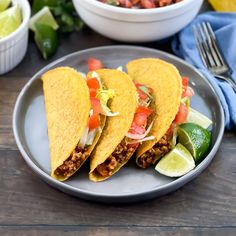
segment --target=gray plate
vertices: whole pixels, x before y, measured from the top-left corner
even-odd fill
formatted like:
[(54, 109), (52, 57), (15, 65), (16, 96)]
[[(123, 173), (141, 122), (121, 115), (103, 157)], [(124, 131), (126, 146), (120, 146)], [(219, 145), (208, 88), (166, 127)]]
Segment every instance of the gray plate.
[[(95, 201), (110, 203), (131, 202), (145, 200), (160, 196), (175, 190), (179, 188), (202, 172), (208, 165), (213, 158), (218, 148), (222, 138), (224, 127), (224, 120), (222, 108), (216, 94), (211, 86), (205, 78), (196, 70), (181, 60), (169, 54), (159, 51), (147, 48), (127, 46), (111, 46), (91, 49), (78, 52), (66, 56), (47, 66), (37, 73), (25, 86), (19, 95), (15, 107), (13, 117), (13, 128), (14, 134), (18, 147), (26, 162), (38, 176), (52, 186), (72, 195), (82, 198)], [(129, 61), (136, 58), (147, 57), (155, 57), (163, 59), (177, 66), (183, 76), (191, 77), (190, 82), (195, 91), (195, 95), (192, 99), (191, 106), (206, 115), (213, 120), (212, 132), (213, 138), (212, 147), (210, 152), (206, 158), (193, 170), (184, 176), (176, 179), (163, 176), (157, 173), (153, 167), (145, 170), (137, 168), (133, 159), (130, 162), (111, 178), (103, 182), (97, 183), (90, 182), (88, 179), (89, 166), (87, 162), (76, 175), (64, 182), (60, 182), (55, 180), (50, 177), (50, 163), (48, 139), (42, 85), (40, 78), (44, 72), (55, 67), (62, 66), (71, 66), (83, 72), (87, 72), (87, 59), (92, 56), (101, 59), (108, 68), (116, 68), (121, 65), (125, 65)]]

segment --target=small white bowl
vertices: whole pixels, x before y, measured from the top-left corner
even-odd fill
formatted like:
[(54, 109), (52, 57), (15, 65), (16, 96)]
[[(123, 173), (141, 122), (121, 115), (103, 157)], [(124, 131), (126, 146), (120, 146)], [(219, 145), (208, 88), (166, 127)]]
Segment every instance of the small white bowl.
[(72, 0), (78, 13), (84, 22), (94, 30), (103, 35), (112, 39), (129, 42), (145, 42), (163, 39), (173, 35), (185, 27), (189, 23), (190, 23), (197, 14), (204, 0), (184, 0), (178, 3), (165, 7), (150, 9), (132, 9), (117, 7), (105, 4), (95, 0)]
[(15, 31), (6, 37), (0, 39), (0, 75), (5, 73), (9, 71), (19, 64), (25, 55), (26, 51), (27, 51), (28, 39), (28, 25), (30, 17), (30, 6), (27, 0), (12, 0), (13, 4), (17, 4), (20, 6), (23, 18), (23, 20), (21, 24), (16, 31)]

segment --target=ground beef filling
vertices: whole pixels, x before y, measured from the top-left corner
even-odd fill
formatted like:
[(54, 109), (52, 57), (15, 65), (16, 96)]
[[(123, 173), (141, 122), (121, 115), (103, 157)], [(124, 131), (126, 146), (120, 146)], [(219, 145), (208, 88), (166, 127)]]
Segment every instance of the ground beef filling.
[(150, 166), (150, 165), (155, 163), (155, 161), (156, 161), (170, 151), (171, 149), (170, 143), (167, 137), (167, 135), (164, 135), (159, 142), (155, 144), (152, 148), (143, 154), (138, 158), (138, 165), (143, 168), (146, 168)]
[(132, 147), (125, 142), (125, 138), (116, 148), (109, 158), (107, 158), (105, 162), (97, 166), (96, 170), (95, 168), (96, 174), (97, 174), (103, 177), (106, 177), (111, 176), (114, 171), (118, 166), (127, 161), (128, 158), (134, 153), (135, 149), (136, 148)]
[(85, 148), (77, 147), (76, 148), (72, 153), (67, 160), (63, 162), (63, 164), (58, 167), (55, 171), (54, 173), (56, 176), (67, 177), (68, 177), (74, 174), (74, 173), (81, 165), (87, 157), (89, 155), (86, 149)]

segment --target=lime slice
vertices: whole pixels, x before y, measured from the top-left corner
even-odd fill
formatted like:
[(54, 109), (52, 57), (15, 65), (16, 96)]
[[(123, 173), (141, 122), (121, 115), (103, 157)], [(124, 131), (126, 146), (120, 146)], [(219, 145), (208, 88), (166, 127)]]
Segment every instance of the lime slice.
[(36, 31), (35, 27), (35, 23), (39, 23), (44, 24), (50, 26), (55, 30), (57, 30), (59, 27), (49, 8), (49, 7), (46, 6), (44, 7), (30, 19), (29, 26), (30, 29), (35, 32)]
[(190, 108), (190, 110), (189, 114), (187, 118), (187, 123), (195, 123), (199, 125), (205, 129), (207, 129), (212, 123), (212, 121), (207, 117), (201, 113), (197, 111), (192, 108)]
[(0, 3), (0, 12), (1, 12), (7, 9), (11, 2), (11, 0), (1, 0)]
[(178, 129), (178, 133), (179, 143), (180, 143), (186, 147), (190, 152), (194, 158), (196, 162), (202, 160), (206, 155), (209, 149), (211, 142), (211, 133), (207, 130), (196, 124), (192, 123), (187, 123), (180, 125)]
[(194, 159), (190, 153), (184, 146), (179, 143), (174, 148), (159, 161), (155, 168), (158, 172), (164, 175), (171, 177), (179, 177), (187, 173), (193, 169), (194, 169), (195, 165)]
[(35, 35), (35, 41), (38, 47), (42, 54), (44, 59), (47, 59), (53, 55), (54, 55), (57, 50), (58, 46), (58, 40), (57, 33), (51, 26), (39, 23), (35, 23), (35, 30), (36, 28)]
[(0, 38), (6, 37), (7, 36), (13, 32), (20, 26), (21, 22), (21, 15), (20, 8), (16, 5), (0, 13)]

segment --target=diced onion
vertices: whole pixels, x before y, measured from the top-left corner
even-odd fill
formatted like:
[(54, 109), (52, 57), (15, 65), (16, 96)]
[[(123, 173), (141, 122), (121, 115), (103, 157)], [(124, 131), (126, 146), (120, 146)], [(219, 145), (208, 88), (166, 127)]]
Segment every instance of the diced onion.
[(98, 130), (99, 129), (92, 129), (94, 130), (90, 130), (88, 133), (87, 138), (86, 145), (92, 145), (96, 134)]
[(102, 85), (101, 80), (99, 76), (96, 71), (93, 71), (91, 75), (92, 78), (96, 78), (98, 81), (101, 88), (102, 88)]
[(85, 80), (86, 78), (86, 74), (82, 72), (79, 71), (79, 73)]
[(176, 145), (177, 143), (178, 131), (177, 133), (178, 127), (176, 126), (173, 131), (173, 133), (172, 138), (170, 143), (172, 148), (173, 146), (173, 149)]
[(124, 67), (121, 66), (117, 67), (117, 70), (121, 71), (122, 72), (123, 72), (123, 68)]
[(88, 135), (88, 131), (89, 131), (88, 127), (86, 127), (80, 140), (79, 145), (80, 147), (84, 148), (86, 144)]
[(126, 137), (133, 139), (137, 139), (137, 140), (145, 138), (150, 131), (152, 127), (153, 123), (153, 121), (149, 126), (145, 133), (143, 134), (136, 134), (128, 133), (127, 132)]
[(142, 139), (138, 140), (127, 141), (127, 144), (131, 144), (140, 143), (146, 141), (153, 140), (156, 138), (153, 136), (149, 136)]

